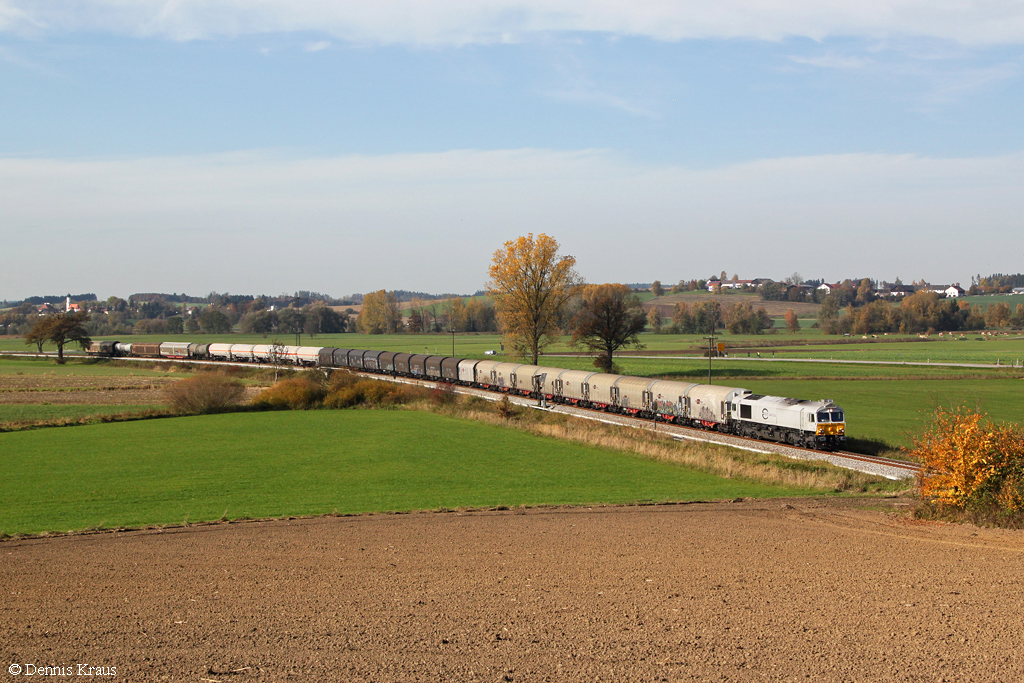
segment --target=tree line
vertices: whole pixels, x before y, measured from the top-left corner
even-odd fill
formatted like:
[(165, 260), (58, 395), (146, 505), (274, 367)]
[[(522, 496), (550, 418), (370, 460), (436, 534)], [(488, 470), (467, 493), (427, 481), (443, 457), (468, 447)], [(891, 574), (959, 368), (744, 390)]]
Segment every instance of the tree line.
[(819, 312), (817, 324), (825, 334), (857, 334), (900, 333), (905, 334), (983, 330), (987, 327), (1024, 327), (1024, 304), (1018, 304), (1013, 312), (1005, 301), (991, 304), (986, 308), (980, 304), (971, 304), (962, 300), (941, 298), (936, 292), (920, 291), (906, 297), (896, 305), (883, 300), (876, 300), (862, 307), (846, 306), (845, 315), (840, 315), (840, 307), (835, 300), (827, 297)]

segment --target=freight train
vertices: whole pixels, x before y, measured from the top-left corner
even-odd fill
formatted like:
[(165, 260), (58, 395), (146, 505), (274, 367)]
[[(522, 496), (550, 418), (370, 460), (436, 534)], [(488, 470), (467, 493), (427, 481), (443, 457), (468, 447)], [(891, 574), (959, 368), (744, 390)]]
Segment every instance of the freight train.
[(307, 367), (344, 368), (364, 372), (437, 381), (666, 422), (822, 450), (832, 450), (845, 445), (845, 412), (831, 400), (808, 400), (760, 395), (743, 388), (626, 376), (510, 362), (357, 349), (216, 343), (210, 344), (175, 342), (126, 344), (114, 341), (93, 342), (86, 351), (92, 355), (112, 357), (123, 356), (261, 363), (284, 363)]

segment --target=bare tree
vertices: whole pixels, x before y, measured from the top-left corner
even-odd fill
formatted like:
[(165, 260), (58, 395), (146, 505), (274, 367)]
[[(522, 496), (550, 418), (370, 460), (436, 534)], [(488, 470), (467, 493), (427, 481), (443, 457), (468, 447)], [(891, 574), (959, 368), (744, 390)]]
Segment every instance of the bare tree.
[(606, 372), (611, 372), (613, 367), (613, 354), (621, 348), (629, 346), (643, 348), (638, 335), (644, 330), (647, 321), (640, 301), (627, 286), (620, 284), (606, 284), (585, 286), (581, 294), (581, 304), (571, 323), (573, 344), (599, 353), (594, 365)]

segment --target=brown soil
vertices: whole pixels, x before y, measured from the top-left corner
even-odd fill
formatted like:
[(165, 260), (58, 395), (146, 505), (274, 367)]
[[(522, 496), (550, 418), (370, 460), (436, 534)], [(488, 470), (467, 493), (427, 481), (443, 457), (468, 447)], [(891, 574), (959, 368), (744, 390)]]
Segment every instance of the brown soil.
[(236, 523), (162, 530), (0, 542), (0, 664), (116, 666), (116, 679), (132, 681), (450, 681), (1015, 681), (1024, 679), (1024, 534), (912, 521), (905, 514), (859, 509), (863, 502), (792, 500), (669, 506), (394, 515)]

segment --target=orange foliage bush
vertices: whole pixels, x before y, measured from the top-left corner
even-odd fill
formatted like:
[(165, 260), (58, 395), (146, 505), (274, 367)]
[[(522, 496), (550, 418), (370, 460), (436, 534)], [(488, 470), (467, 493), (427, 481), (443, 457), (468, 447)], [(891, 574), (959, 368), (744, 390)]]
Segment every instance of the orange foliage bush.
[(282, 380), (260, 393), (253, 402), (254, 406), (269, 408), (309, 409), (317, 406), (324, 397), (326, 390), (319, 384), (304, 377)]
[(341, 382), (337, 389), (332, 381), (332, 390), (324, 400), (324, 406), (330, 408), (347, 408), (359, 405), (382, 406), (391, 406), (404, 403), (413, 398), (415, 393), (414, 388), (408, 388), (402, 385), (385, 381), (369, 380), (360, 380), (353, 383)]
[(966, 509), (995, 505), (1005, 510), (1015, 512), (1024, 510), (1024, 433), (1019, 426), (992, 423), (985, 415), (963, 408), (952, 411), (937, 410), (931, 430), (914, 439), (911, 456), (921, 462), (920, 487), (922, 497), (937, 505)]

